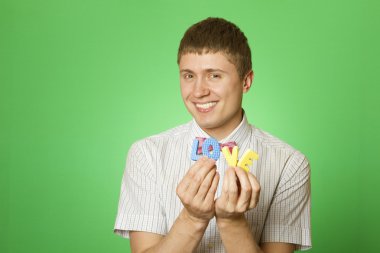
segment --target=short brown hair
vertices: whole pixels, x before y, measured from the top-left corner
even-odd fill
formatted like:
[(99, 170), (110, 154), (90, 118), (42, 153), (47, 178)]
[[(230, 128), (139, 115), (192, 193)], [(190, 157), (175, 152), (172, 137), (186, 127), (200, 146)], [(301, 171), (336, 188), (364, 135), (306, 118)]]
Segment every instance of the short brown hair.
[(215, 53), (220, 52), (224, 53), (230, 62), (235, 65), (241, 79), (243, 79), (248, 72), (252, 70), (251, 55), (251, 51), (247, 39), (242, 31), (234, 24), (222, 18), (212, 18), (210, 17), (191, 26), (185, 33), (180, 43), (177, 58), (178, 65), (182, 56), (188, 53), (195, 53), (199, 54), (208, 53)]

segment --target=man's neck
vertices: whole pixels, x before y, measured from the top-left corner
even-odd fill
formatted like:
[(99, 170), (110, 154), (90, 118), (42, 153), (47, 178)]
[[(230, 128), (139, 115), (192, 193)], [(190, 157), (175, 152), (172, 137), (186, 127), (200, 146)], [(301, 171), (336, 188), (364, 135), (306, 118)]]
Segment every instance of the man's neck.
[(243, 119), (244, 113), (244, 112), (242, 109), (239, 114), (241, 115), (239, 119), (234, 122), (231, 122), (230, 125), (226, 125), (222, 127), (214, 129), (212, 129), (202, 128), (202, 130), (208, 134), (211, 137), (219, 141), (226, 138), (227, 137), (240, 125)]

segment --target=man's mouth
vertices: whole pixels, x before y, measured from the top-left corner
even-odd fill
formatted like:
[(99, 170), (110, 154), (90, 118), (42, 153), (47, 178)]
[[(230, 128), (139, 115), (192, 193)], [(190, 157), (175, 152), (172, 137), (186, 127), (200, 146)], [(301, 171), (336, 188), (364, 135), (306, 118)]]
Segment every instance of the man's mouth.
[(206, 103), (195, 103), (195, 105), (197, 108), (206, 110), (211, 108), (216, 105), (216, 102), (210, 102)]

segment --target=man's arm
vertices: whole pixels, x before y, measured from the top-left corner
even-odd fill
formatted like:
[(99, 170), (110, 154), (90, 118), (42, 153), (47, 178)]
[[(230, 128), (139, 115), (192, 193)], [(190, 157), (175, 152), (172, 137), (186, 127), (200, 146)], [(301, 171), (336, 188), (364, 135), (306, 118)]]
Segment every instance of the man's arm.
[(148, 248), (149, 249), (153, 247), (161, 241), (164, 237), (164, 236), (159, 234), (147, 232), (137, 231), (130, 231), (130, 244), (131, 250), (133, 253), (137, 252), (139, 253), (146, 252)]
[(276, 242), (271, 242), (269, 243), (264, 243), (260, 245), (263, 252), (268, 253), (293, 253), (295, 250), (295, 244)]
[(203, 235), (208, 223), (196, 223), (191, 220), (191, 218), (187, 217), (186, 210), (184, 209), (179, 216), (173, 225), (169, 233), (165, 236), (147, 232), (140, 232), (134, 231), (130, 233), (130, 241), (131, 249), (133, 253), (165, 252), (192, 252), (198, 245)]
[(229, 168), (226, 172), (223, 184), (223, 191), (221, 197), (216, 202), (216, 217), (217, 223), (222, 240), (227, 252), (230, 253), (236, 252), (243, 253), (245, 252), (250, 253), (260, 252), (271, 253), (290, 253), (294, 252), (295, 248), (294, 244), (282, 243), (265, 243), (259, 246), (253, 237), (247, 221), (244, 215), (245, 212), (255, 207), (258, 203), (260, 192), (260, 186), (258, 181), (251, 173), (247, 173), (240, 168), (236, 167), (237, 168)]
[(295, 245), (293, 244), (276, 242), (264, 243), (259, 246), (252, 236), (252, 232), (249, 228), (248, 223), (243, 215), (241, 218), (231, 221), (227, 223), (218, 223), (218, 227), (222, 237), (223, 243), (228, 253), (238, 252), (240, 253), (247, 252), (252, 253), (256, 252), (265, 253), (293, 253), (295, 249)]
[(224, 247), (228, 253), (236, 252), (243, 253), (261, 253), (262, 251), (254, 239), (245, 218), (244, 213), (250, 209), (256, 207), (260, 193), (260, 186), (257, 180), (251, 173), (247, 173), (238, 167), (229, 167), (226, 172), (223, 183), (221, 196), (216, 201), (216, 220)]
[(219, 176), (216, 170), (215, 161), (207, 158), (201, 158), (190, 168), (188, 172), (179, 184), (177, 188), (177, 194), (184, 206), (184, 207), (167, 235), (163, 236), (157, 234), (145, 232), (130, 232), (130, 238), (131, 248), (133, 253), (145, 253), (156, 252), (161, 253), (174, 252), (193, 252), (197, 247), (208, 225), (209, 221), (215, 214), (215, 205), (214, 198), (219, 180)]

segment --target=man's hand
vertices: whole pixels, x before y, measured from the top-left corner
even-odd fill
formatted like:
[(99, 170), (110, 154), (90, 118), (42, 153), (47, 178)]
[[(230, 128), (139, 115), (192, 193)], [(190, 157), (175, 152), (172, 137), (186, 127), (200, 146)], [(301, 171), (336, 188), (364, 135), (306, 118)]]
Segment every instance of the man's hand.
[(215, 216), (215, 202), (214, 198), (219, 180), (219, 175), (216, 171), (215, 161), (206, 157), (202, 157), (191, 167), (177, 187), (176, 192), (182, 202), (184, 207), (167, 235), (163, 236), (152, 233), (146, 232), (130, 231), (132, 252), (146, 253), (155, 252), (194, 252), (203, 236), (210, 219)]
[(209, 220), (215, 215), (215, 203), (214, 198), (219, 180), (219, 175), (216, 171), (216, 166), (214, 160), (206, 157), (202, 157), (192, 166), (177, 187), (176, 192), (184, 206), (184, 214), (194, 222), (199, 223), (208, 224)]
[(218, 221), (228, 220), (232, 220), (241, 218), (244, 213), (250, 209), (256, 207), (259, 199), (260, 191), (260, 185), (256, 178), (252, 173), (246, 172), (242, 169), (238, 167), (231, 167), (226, 170), (223, 182), (222, 194), (216, 201), (215, 205), (216, 213), (216, 217)]

